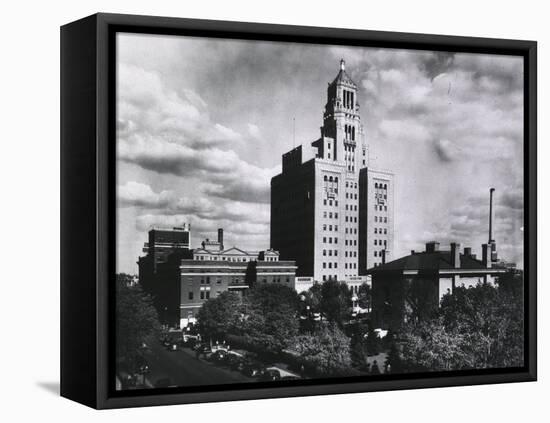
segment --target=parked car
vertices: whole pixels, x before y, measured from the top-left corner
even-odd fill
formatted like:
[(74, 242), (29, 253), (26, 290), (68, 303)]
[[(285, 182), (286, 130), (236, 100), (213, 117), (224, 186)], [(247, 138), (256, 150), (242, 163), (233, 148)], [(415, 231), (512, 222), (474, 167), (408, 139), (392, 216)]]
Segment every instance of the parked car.
[(262, 375), (265, 368), (262, 363), (255, 361), (248, 361), (243, 365), (242, 372), (243, 374), (249, 377), (257, 377)]
[(217, 362), (224, 362), (227, 356), (227, 352), (224, 350), (218, 350), (214, 352), (209, 356), (210, 361), (211, 360)]
[(136, 372), (139, 374), (146, 374), (150, 372), (149, 366), (147, 361), (143, 356), (139, 355), (136, 358)]
[(289, 375), (287, 376), (283, 376), (282, 375), (281, 380), (300, 380), (300, 377), (298, 376)]
[(280, 380), (281, 376), (280, 372), (276, 369), (266, 369), (262, 374), (260, 378), (261, 381), (273, 381)]
[(243, 368), (245, 364), (245, 359), (241, 356), (233, 354), (227, 354), (225, 361), (225, 365), (226, 364), (233, 370), (241, 371)]

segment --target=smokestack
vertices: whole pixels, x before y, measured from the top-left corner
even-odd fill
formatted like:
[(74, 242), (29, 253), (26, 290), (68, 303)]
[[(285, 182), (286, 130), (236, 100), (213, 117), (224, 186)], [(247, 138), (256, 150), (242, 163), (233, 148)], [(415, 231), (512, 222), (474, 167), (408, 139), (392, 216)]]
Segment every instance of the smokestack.
[(382, 264), (385, 264), (386, 260), (386, 251), (384, 248), (381, 252), (382, 256)]
[(218, 231), (218, 242), (220, 245), (220, 251), (222, 251), (224, 250), (223, 239), (223, 228), (219, 228)]
[(489, 238), (488, 243), (490, 244), (494, 242), (493, 235), (493, 194), (495, 190), (494, 188), (490, 188), (490, 199), (489, 220)]
[(465, 247), (464, 250), (464, 255), (467, 256), (472, 256), (472, 251), (471, 247)]
[(460, 243), (453, 243), (455, 242), (451, 243), (451, 265), (455, 268), (459, 268), (461, 267), (460, 256)]

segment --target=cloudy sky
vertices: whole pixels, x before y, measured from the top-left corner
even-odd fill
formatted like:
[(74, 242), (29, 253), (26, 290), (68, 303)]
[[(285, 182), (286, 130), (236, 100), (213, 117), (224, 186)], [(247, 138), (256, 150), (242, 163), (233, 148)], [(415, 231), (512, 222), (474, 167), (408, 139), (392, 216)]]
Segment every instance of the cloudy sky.
[(117, 182), (118, 198), (117, 221), (117, 270), (137, 274), (136, 262), (151, 225), (173, 226), (186, 222), (191, 223), (193, 247), (206, 237), (215, 238), (218, 226), (225, 229), (226, 245), (252, 249), (269, 248), (269, 179), (280, 171), (281, 155), (293, 147), (293, 118), (296, 122), (295, 143), (306, 146), (319, 137), (327, 85), (337, 74), (341, 57), (346, 60), (346, 70), (359, 87), (358, 97), (370, 152), (370, 166), (393, 171), (396, 177), (395, 210), (395, 258), (421, 248), (426, 241), (461, 242), (479, 253), (488, 236), (488, 191), (491, 186), (496, 188), (496, 239), (500, 257), (523, 265), (523, 87), (523, 59), (504, 56), (262, 42), (183, 37), (119, 34), (117, 50)]

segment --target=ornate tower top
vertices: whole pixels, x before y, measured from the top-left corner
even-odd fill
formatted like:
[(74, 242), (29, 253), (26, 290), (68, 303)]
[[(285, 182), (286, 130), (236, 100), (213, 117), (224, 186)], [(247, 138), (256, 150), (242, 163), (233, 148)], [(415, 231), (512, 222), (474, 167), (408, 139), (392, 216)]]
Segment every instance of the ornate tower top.
[(341, 59), (340, 64), (340, 68), (343, 72), (345, 69), (345, 60), (343, 59)]

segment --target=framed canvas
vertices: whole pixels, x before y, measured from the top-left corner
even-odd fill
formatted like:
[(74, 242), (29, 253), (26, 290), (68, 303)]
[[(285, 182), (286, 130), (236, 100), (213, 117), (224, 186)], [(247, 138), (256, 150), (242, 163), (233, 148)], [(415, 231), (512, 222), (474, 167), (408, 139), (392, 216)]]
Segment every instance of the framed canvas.
[(107, 408), (527, 381), (536, 381), (536, 42), (106, 14), (97, 14), (61, 27), (61, 395), (95, 408)]

